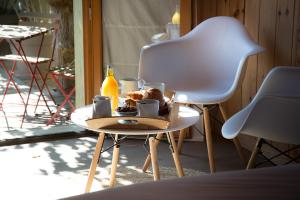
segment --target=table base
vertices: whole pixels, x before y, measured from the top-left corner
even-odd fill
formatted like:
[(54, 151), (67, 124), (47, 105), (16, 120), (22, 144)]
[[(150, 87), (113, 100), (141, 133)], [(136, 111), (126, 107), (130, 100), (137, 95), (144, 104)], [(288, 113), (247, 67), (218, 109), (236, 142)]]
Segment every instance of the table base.
[[(160, 180), (159, 169), (157, 155), (157, 148), (158, 144), (164, 133), (160, 133), (155, 136), (151, 134), (149, 138), (149, 143), (150, 151), (147, 157), (146, 161), (148, 166), (150, 165), (150, 162), (152, 162), (153, 175), (154, 181)], [(95, 150), (89, 170), (87, 183), (86, 185), (85, 192), (90, 192), (91, 187), (94, 179), (97, 166), (99, 163), (105, 137), (105, 133), (99, 133), (99, 134)], [(173, 132), (169, 132), (164, 134), (168, 135), (167, 136), (173, 158), (177, 172), (179, 177), (185, 176), (183, 170), (179, 157), (176, 143), (174, 137)], [(119, 137), (116, 133), (114, 141), (114, 147), (112, 159), (111, 173), (110, 182), (110, 187), (114, 187), (116, 182), (116, 176), (117, 166), (119, 159), (119, 152), (120, 148)], [(144, 163), (143, 171), (146, 168)]]

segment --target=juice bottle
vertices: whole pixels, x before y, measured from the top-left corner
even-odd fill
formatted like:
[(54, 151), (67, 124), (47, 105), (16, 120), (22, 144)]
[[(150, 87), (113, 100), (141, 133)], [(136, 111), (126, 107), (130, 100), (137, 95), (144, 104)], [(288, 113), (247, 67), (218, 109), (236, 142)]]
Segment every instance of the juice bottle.
[(118, 99), (119, 91), (118, 84), (115, 78), (114, 77), (114, 73), (112, 67), (109, 65), (107, 65), (107, 68), (106, 77), (103, 82), (102, 84), (101, 91), (101, 96), (106, 96), (110, 98), (111, 102), (111, 107), (113, 113), (115, 110), (118, 106)]
[(179, 26), (180, 22), (180, 9), (179, 5), (176, 5), (176, 10), (172, 17), (172, 24), (178, 24)]

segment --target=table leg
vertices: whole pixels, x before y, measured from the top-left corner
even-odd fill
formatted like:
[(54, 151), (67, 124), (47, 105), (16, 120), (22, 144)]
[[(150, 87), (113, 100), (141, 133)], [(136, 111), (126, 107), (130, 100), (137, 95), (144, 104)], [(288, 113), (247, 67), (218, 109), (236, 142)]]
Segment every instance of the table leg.
[(118, 136), (116, 133), (115, 139), (115, 143), (113, 151), (112, 165), (111, 168), (111, 174), (109, 187), (111, 188), (115, 186), (116, 180), (116, 174), (117, 166), (119, 158), (119, 153), (120, 145), (118, 143)]
[(179, 135), (179, 137), (177, 145), (177, 149), (179, 154), (181, 154), (181, 153), (183, 142), (186, 136), (186, 130), (188, 129), (181, 129)]
[(153, 172), (154, 181), (156, 181), (160, 179), (158, 163), (157, 156), (157, 151), (155, 143), (155, 139), (154, 137), (150, 137), (149, 140), (150, 152), (152, 164), (152, 168)]
[(175, 165), (177, 172), (178, 176), (180, 177), (184, 176), (184, 174), (182, 166), (180, 161), (178, 152), (176, 143), (174, 137), (173, 132), (169, 132), (168, 134), (167, 132), (168, 139), (171, 146), (172, 155), (174, 160)]
[(105, 136), (105, 133), (99, 133), (99, 135), (95, 150), (90, 167), (88, 175), (88, 180), (86, 185), (85, 192), (89, 192), (91, 188), (92, 184), (95, 174), (97, 165), (99, 161), (99, 159), (103, 145)]
[[(151, 156), (152, 155), (148, 154), (143, 166), (143, 171), (146, 172), (150, 165), (151, 161)], [(158, 145), (163, 136), (163, 135), (164, 134), (161, 133), (157, 134), (154, 145), (155, 145), (156, 149)]]

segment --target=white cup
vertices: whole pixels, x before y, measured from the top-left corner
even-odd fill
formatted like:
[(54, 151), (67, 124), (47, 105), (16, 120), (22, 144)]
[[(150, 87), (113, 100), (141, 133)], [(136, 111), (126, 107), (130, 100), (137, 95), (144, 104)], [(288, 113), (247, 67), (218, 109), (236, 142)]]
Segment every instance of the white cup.
[(112, 115), (111, 110), (111, 105), (110, 98), (105, 96), (96, 95), (93, 100), (93, 113), (92, 117), (95, 118), (110, 117)]
[(164, 96), (165, 87), (165, 83), (161, 82), (146, 82), (145, 84), (144, 82), (143, 89), (146, 90), (152, 88), (154, 88), (159, 89), (162, 93)]
[(159, 112), (159, 101), (154, 99), (143, 99), (145, 100), (141, 100), (137, 101), (137, 104), (138, 116), (145, 117), (153, 117), (158, 116)]
[(139, 90), (139, 88), (141, 80), (140, 80), (133, 78), (127, 78), (123, 79), (119, 80), (119, 81), (121, 85), (121, 95), (126, 95), (128, 92), (137, 91)]

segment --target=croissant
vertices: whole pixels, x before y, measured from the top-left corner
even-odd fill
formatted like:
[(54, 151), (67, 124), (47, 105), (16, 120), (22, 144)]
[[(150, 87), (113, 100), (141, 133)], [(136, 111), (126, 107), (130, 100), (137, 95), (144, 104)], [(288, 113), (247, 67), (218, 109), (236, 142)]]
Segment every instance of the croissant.
[(144, 91), (133, 91), (135, 92), (131, 92), (127, 93), (127, 98), (128, 98), (135, 101), (140, 100), (142, 100), (144, 95), (143, 92)]

